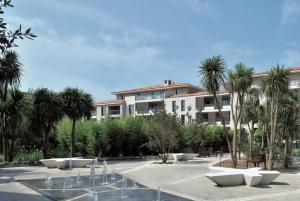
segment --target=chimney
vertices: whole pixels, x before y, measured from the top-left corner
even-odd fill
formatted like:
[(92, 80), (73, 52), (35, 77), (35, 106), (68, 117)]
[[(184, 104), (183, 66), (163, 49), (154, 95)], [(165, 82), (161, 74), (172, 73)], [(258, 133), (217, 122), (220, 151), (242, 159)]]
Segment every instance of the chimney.
[(172, 85), (172, 81), (170, 80), (164, 80), (164, 85)]

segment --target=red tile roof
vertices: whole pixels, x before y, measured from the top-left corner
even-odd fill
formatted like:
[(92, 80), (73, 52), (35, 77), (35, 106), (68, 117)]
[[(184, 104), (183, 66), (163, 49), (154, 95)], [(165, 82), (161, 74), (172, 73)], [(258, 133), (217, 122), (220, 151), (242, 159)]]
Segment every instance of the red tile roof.
[(177, 88), (193, 88), (197, 90), (199, 90), (201, 89), (193, 85), (186, 83), (173, 83), (169, 85), (163, 84), (161, 84), (150, 86), (138, 88), (126, 90), (113, 92), (112, 94), (116, 95), (127, 94), (139, 92), (151, 91), (158, 90), (168, 89)]
[(97, 101), (96, 100), (95, 105), (106, 105), (115, 104), (119, 105), (125, 102), (125, 100), (105, 100), (103, 101)]
[[(209, 95), (211, 94), (207, 91), (200, 91), (202, 92), (190, 93), (186, 93), (184, 94), (174, 95), (167, 98), (175, 98), (182, 97), (197, 96)], [(217, 91), (217, 94), (229, 93), (229, 91), (224, 89), (222, 91), (221, 89), (218, 93)]]
[[(287, 68), (289, 69), (291, 73), (300, 72), (300, 67), (296, 66), (297, 67), (291, 67)], [(256, 77), (262, 77), (266, 75), (267, 75), (268, 72), (261, 72), (260, 73), (256, 73), (252, 76), (255, 78)]]

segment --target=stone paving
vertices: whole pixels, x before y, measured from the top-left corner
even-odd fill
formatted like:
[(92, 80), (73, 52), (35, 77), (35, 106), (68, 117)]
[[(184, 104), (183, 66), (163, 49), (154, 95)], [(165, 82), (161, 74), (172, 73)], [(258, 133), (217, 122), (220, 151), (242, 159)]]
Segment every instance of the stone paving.
[[(209, 167), (218, 160), (218, 158), (210, 158), (200, 159), (192, 162), (182, 163), (177, 163), (166, 165), (157, 164), (152, 161), (124, 161), (112, 162), (108, 161), (108, 171), (112, 170), (137, 182), (150, 188), (156, 189), (158, 186), (164, 192), (187, 198), (193, 200), (222, 200), (226, 201), (245, 200), (270, 201), (285, 200), (292, 201), (300, 200), (300, 173), (292, 174), (281, 174), (272, 185), (255, 187), (240, 186), (234, 187), (219, 187), (205, 177), (204, 174), (214, 171)], [(17, 168), (0, 168), (0, 201), (21, 200), (29, 201), (42, 200), (49, 200), (37, 192), (21, 184), (18, 180), (44, 178), (47, 173), (55, 177), (62, 177), (65, 171), (56, 169), (48, 169), (44, 167), (21, 167)], [(77, 168), (72, 171), (75, 175), (78, 170), (81, 175), (89, 175), (89, 168)]]

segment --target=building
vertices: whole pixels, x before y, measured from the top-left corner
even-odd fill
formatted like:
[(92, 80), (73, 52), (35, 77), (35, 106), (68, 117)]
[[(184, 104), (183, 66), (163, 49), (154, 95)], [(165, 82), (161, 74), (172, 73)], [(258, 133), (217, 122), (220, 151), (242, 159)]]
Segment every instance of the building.
[[(114, 100), (97, 101), (95, 104), (96, 110), (93, 114), (93, 118), (99, 120), (104, 119), (108, 114), (112, 117), (139, 116), (143, 116), (152, 115), (155, 110), (164, 107), (167, 112), (172, 114), (176, 113), (180, 118), (183, 123), (194, 119), (196, 120), (201, 118), (212, 124), (221, 124), (220, 118), (213, 96), (206, 91), (196, 86), (185, 83), (175, 83), (170, 80), (165, 80), (162, 84), (114, 92), (113, 93), (117, 98)], [(228, 91), (222, 91), (216, 95), (221, 105), (225, 120), (227, 125), (231, 127), (230, 114), (230, 99)]]

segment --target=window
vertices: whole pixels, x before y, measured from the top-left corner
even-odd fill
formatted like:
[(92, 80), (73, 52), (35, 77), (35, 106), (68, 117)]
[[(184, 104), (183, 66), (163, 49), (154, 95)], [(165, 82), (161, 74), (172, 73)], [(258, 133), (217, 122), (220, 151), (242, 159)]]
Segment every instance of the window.
[(185, 115), (181, 115), (181, 123), (184, 124), (185, 122)]
[(204, 122), (208, 122), (208, 113), (203, 113), (202, 116)]
[(222, 121), (221, 120), (221, 118), (219, 113), (216, 113), (216, 122)]
[(181, 111), (185, 111), (185, 100), (181, 100)]
[(102, 105), (101, 110), (101, 116), (104, 116), (104, 107)]
[(178, 89), (176, 89), (175, 94), (178, 95)]
[(204, 103), (205, 107), (214, 106), (214, 101), (213, 97), (205, 97), (204, 99)]
[(230, 104), (230, 98), (228, 96), (224, 96), (223, 98), (222, 96), (222, 106), (229, 106)]
[(128, 111), (129, 115), (133, 115), (134, 113), (134, 105), (132, 104), (130, 105), (128, 105)]
[(172, 101), (172, 111), (175, 112), (176, 110), (176, 101)]

